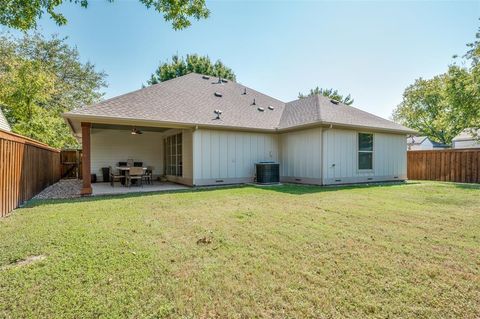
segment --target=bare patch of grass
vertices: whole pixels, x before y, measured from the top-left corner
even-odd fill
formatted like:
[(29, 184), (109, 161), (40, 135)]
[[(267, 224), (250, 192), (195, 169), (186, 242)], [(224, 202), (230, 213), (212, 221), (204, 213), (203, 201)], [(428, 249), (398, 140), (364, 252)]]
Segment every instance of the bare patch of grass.
[(47, 257), (44, 255), (35, 255), (33, 256), (29, 256), (24, 259), (18, 260), (15, 262), (4, 266), (0, 268), (0, 270), (5, 270), (10, 268), (14, 268), (26, 266), (43, 260)]

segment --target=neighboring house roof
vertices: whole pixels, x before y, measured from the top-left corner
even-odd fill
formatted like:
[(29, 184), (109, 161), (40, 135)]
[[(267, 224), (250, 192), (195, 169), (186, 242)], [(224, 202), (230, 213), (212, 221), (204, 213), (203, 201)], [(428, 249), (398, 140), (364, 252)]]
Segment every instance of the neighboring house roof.
[(1, 109), (0, 110), (0, 129), (6, 131), (11, 131), (11, 128), (8, 122)]
[[(472, 129), (470, 128), (468, 128), (464, 130), (452, 139), (452, 141), (466, 141), (475, 140), (475, 138), (472, 133)], [(478, 130), (476, 135), (480, 135), (480, 130)]]
[[(361, 127), (393, 131), (401, 133), (413, 133), (413, 130), (363, 111), (337, 102), (333, 103), (330, 99), (318, 95), (286, 103), (266, 95), (233, 81), (223, 81), (219, 82), (218, 78), (205, 76), (191, 72), (190, 74), (163, 82), (86, 107), (71, 111), (64, 114), (67, 119), (85, 120), (89, 118), (104, 119), (129, 119), (163, 123), (264, 130), (280, 130), (315, 124), (330, 124)], [(215, 119), (214, 110), (222, 110), (221, 119)], [(221, 97), (215, 95), (220, 92)]]
[(424, 141), (428, 139), (428, 137), (426, 136), (412, 136), (407, 138), (407, 144), (410, 145), (421, 145)]
[(412, 136), (407, 138), (407, 145), (410, 146), (416, 145), (420, 145), (427, 141), (429, 141), (432, 145), (433, 148), (446, 148), (450, 147), (450, 145), (437, 142), (434, 141), (429, 138), (430, 137), (424, 136)]

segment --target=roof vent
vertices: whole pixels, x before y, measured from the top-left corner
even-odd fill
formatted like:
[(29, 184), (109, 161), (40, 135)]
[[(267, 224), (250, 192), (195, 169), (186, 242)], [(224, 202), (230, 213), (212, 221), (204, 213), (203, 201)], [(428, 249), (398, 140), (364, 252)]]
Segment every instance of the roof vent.
[(247, 94), (247, 90), (248, 89), (244, 88), (244, 92), (241, 94), (246, 95)]
[(216, 83), (221, 84), (222, 82), (222, 80), (220, 76), (218, 79), (218, 82)]
[(258, 110), (262, 112), (264, 111), (264, 108), (262, 107), (258, 107)]
[(217, 97), (222, 97), (222, 94), (218, 92), (216, 92), (213, 94)]
[(340, 104), (339, 103), (339, 101), (332, 99), (330, 99), (330, 102), (336, 105)]
[(272, 106), (268, 106), (269, 111), (270, 110), (274, 110), (274, 107)]
[(224, 79), (221, 79), (221, 82), (226, 83), (228, 83), (228, 80)]
[(215, 115), (216, 113), (216, 119), (220, 119), (220, 115), (222, 114), (222, 111), (217, 109), (215, 110), (214, 111)]
[(256, 101), (254, 97), (252, 105), (256, 105)]
[(206, 75), (202, 76), (202, 78), (207, 80), (211, 78), (208, 76), (204, 76)]

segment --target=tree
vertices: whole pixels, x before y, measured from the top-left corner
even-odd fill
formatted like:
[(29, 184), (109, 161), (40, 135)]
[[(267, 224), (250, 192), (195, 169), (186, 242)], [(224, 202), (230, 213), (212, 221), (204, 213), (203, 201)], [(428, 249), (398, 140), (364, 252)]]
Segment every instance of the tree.
[[(55, 11), (57, 7), (68, 1), (62, 0), (38, 0), (34, 1), (24, 0), (3, 0), (0, 9), (0, 23), (9, 27), (25, 31), (35, 28), (38, 20), (46, 13), (59, 25), (65, 25), (67, 21), (66, 17), (57, 11)], [(164, 19), (172, 23), (173, 29), (178, 30), (186, 28), (191, 25), (191, 18), (198, 20), (208, 18), (210, 13), (205, 4), (205, 0), (138, 0), (148, 8), (152, 8), (159, 13), (163, 14)], [(71, 3), (78, 4), (84, 8), (88, 7), (89, 0), (67, 0)], [(113, 0), (106, 0), (112, 3)]]
[(79, 52), (65, 43), (65, 39), (54, 37), (46, 39), (37, 34), (25, 36), (21, 38), (14, 38), (7, 36), (0, 36), (0, 106), (4, 112), (14, 132), (36, 139), (55, 147), (77, 147), (77, 142), (61, 116), (63, 112), (97, 102), (102, 96), (100, 89), (106, 85), (104, 79), (106, 74), (96, 71), (93, 64), (79, 62)]
[(406, 126), (418, 131), (423, 135), (429, 136), (432, 139), (447, 144), (451, 142), (452, 138), (456, 136), (462, 127), (452, 108), (450, 108), (446, 98), (447, 91), (446, 80), (446, 75), (441, 75), (427, 80), (421, 78), (417, 80), (404, 91), (402, 103), (395, 109), (393, 116), (394, 120), (401, 123)]
[(304, 98), (315, 95), (321, 95), (338, 101), (343, 103), (347, 105), (349, 105), (353, 104), (354, 100), (349, 93), (345, 98), (343, 95), (339, 94), (337, 90), (320, 88), (318, 86), (310, 90), (309, 94), (306, 95), (302, 93), (299, 93), (298, 98)]
[(171, 62), (167, 62), (161, 63), (155, 72), (147, 82), (150, 85), (159, 83), (167, 80), (185, 75), (193, 72), (222, 78), (235, 81), (236, 77), (232, 69), (226, 67), (219, 59), (213, 64), (208, 56), (200, 56), (196, 54), (190, 54), (184, 58), (173, 54)]
[(464, 129), (471, 128), (474, 133), (480, 128), (480, 31), (476, 36), (476, 41), (466, 46), (470, 48), (459, 64), (455, 63), (451, 64), (446, 72), (431, 79), (418, 79), (405, 90), (402, 101), (393, 112), (393, 119), (402, 124), (417, 130), (422, 134), (440, 142), (449, 144), (456, 135)]

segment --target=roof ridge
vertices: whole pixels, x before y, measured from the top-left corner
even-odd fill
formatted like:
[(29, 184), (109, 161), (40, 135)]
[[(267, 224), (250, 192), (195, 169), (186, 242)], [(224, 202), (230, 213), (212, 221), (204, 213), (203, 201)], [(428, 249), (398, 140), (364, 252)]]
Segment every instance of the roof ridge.
[(82, 106), (76, 109), (66, 112), (66, 114), (79, 109), (86, 109), (94, 107), (100, 107), (104, 104), (115, 100), (126, 96), (132, 95), (141, 91), (148, 91), (163, 83), (176, 80), (188, 75), (193, 74), (197, 74), (194, 72), (190, 72), (190, 73), (170, 79), (157, 83), (145, 86), (144, 87), (142, 82), (142, 87), (133, 91), (127, 92), (107, 99), (99, 101), (95, 103)]

